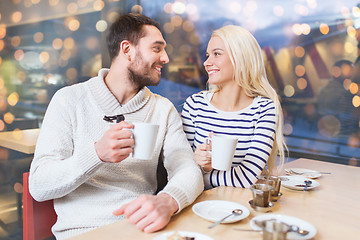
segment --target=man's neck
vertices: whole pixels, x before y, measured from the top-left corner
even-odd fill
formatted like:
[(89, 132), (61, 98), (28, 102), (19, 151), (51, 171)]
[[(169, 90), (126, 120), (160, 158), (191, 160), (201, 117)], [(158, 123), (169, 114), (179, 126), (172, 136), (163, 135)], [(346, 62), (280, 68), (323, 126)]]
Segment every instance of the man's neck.
[(132, 99), (139, 91), (139, 89), (135, 87), (133, 83), (131, 82), (125, 69), (119, 69), (118, 71), (116, 67), (110, 67), (110, 71), (109, 72), (106, 76), (104, 80), (106, 85), (118, 101), (120, 105), (124, 105)]

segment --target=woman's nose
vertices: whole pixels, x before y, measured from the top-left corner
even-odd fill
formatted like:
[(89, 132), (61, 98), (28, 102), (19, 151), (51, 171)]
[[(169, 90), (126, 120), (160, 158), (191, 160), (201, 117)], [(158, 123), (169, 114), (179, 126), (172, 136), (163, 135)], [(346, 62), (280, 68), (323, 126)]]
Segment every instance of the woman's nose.
[(203, 64), (205, 67), (211, 65), (211, 63), (209, 59), (211, 57), (208, 57), (204, 62)]

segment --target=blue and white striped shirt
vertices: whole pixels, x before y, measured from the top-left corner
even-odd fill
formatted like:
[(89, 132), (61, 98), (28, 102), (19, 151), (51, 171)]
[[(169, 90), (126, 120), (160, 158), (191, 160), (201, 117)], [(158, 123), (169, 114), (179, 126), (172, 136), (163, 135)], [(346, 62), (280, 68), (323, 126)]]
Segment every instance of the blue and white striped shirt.
[(276, 124), (275, 106), (272, 100), (259, 96), (254, 99), (251, 105), (237, 112), (226, 112), (216, 109), (210, 102), (214, 92), (205, 91), (189, 96), (183, 106), (182, 117), (184, 130), (191, 145), (194, 151), (198, 145), (204, 143), (210, 132), (222, 135), (229, 135), (238, 137), (238, 141), (232, 165), (231, 170), (227, 171), (212, 170), (211, 172), (204, 174), (205, 189), (208, 189), (219, 186), (230, 186), (246, 188), (253, 184), (258, 179), (255, 177), (260, 175), (268, 160), (271, 152), (274, 140)]

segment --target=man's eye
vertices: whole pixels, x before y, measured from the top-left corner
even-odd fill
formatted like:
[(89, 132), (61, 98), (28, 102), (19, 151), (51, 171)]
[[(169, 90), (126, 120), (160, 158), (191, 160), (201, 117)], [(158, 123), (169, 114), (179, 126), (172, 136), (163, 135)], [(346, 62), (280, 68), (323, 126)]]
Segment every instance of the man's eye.
[(154, 51), (156, 52), (160, 52), (161, 50), (161, 48), (159, 47), (154, 47)]

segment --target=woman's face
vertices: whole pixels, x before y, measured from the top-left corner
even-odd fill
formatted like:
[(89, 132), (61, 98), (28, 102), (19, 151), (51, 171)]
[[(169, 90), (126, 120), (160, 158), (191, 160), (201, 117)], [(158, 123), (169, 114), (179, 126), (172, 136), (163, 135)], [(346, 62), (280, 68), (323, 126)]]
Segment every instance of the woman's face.
[(209, 79), (208, 80), (209, 84), (215, 85), (222, 86), (228, 83), (234, 83), (233, 79), (234, 69), (229, 56), (228, 51), (227, 53), (223, 40), (219, 37), (215, 36), (210, 39), (208, 45), (206, 55), (207, 59), (204, 63), (205, 68), (208, 74)]

